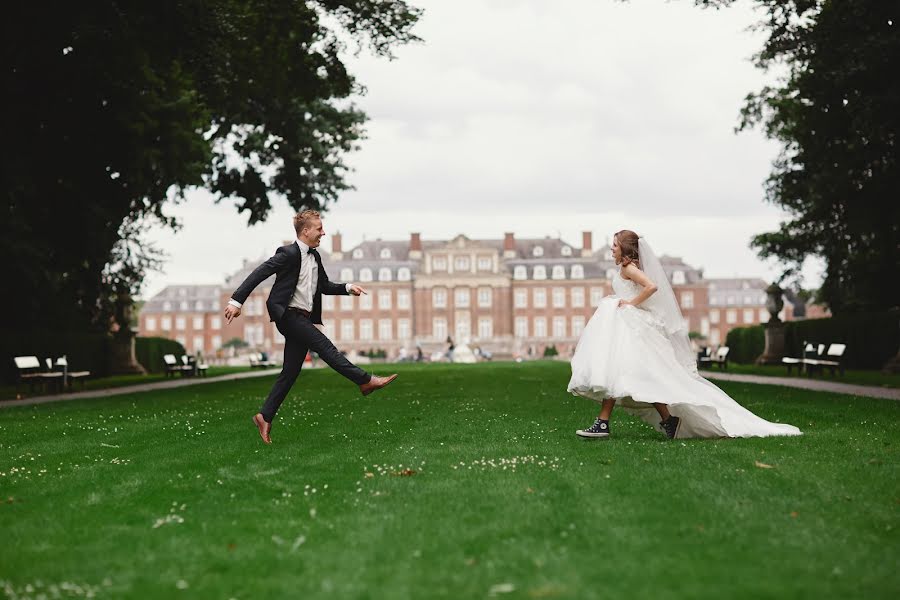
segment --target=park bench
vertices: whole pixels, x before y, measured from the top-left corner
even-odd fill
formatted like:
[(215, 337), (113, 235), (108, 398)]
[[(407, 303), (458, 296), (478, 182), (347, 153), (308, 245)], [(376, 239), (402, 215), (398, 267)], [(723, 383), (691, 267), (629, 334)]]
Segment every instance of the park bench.
[(173, 354), (167, 354), (162, 357), (165, 363), (165, 372), (166, 376), (173, 375), (179, 373), (183, 376), (193, 374), (193, 367), (184, 364), (178, 361)]
[(828, 346), (827, 352), (825, 352), (825, 344), (820, 344), (818, 348), (817, 358), (804, 359), (804, 363), (808, 375), (812, 376), (816, 372), (824, 373), (824, 369), (828, 368), (833, 377), (837, 369), (843, 377), (845, 370), (843, 362), (843, 357), (846, 350), (846, 344), (833, 343)]
[(268, 359), (268, 356), (264, 353), (251, 353), (249, 356), (250, 364), (251, 368), (264, 368), (277, 366), (277, 363)]
[(184, 354), (186, 355), (182, 355), (182, 363), (191, 369), (191, 374), (194, 375), (206, 376), (209, 365), (199, 361), (194, 357)]
[(700, 367), (716, 365), (721, 369), (727, 369), (728, 358), (728, 354), (731, 349), (727, 346), (721, 346), (714, 354), (708, 347), (703, 355), (702, 354), (698, 360)]
[(36, 384), (44, 385), (51, 384), (59, 385), (63, 378), (63, 373), (59, 372), (49, 372), (41, 371), (41, 364), (36, 356), (19, 356), (13, 358), (17, 369), (17, 381), (16, 390), (18, 394), (20, 384), (27, 382), (32, 392)]
[(805, 346), (801, 357), (784, 357), (781, 362), (786, 366), (789, 376), (792, 372), (792, 369), (796, 367), (799, 373), (803, 372), (805, 362), (807, 358), (815, 353), (815, 348), (812, 343), (807, 343)]
[(710, 358), (712, 354), (712, 349), (708, 346), (702, 348), (697, 354), (697, 364), (698, 368), (702, 368), (706, 364), (708, 363)]
[[(57, 371), (61, 371), (63, 375), (63, 386), (71, 390), (73, 380), (80, 381), (82, 389), (84, 389), (86, 379), (91, 375), (91, 371), (70, 371), (68, 368), (67, 356), (65, 355), (56, 359), (55, 366)], [(52, 371), (51, 364), (51, 359), (47, 358), (48, 369)]]

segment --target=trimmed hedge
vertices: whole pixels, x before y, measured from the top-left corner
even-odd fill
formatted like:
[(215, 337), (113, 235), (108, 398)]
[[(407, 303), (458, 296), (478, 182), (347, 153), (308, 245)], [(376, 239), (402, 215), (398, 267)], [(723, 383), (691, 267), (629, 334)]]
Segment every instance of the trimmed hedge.
[(881, 369), (890, 358), (896, 355), (900, 341), (900, 311), (866, 313), (834, 316), (830, 318), (788, 322), (786, 330), (786, 351), (788, 356), (802, 356), (803, 341), (815, 344), (843, 343), (847, 345), (843, 363), (849, 368), (866, 369)]
[[(900, 311), (895, 311), (853, 314), (834, 316), (829, 318), (787, 322), (785, 328), (786, 356), (802, 357), (804, 341), (815, 345), (837, 343), (847, 344), (843, 362), (848, 368), (865, 369), (879, 369), (891, 358), (896, 355), (900, 344)], [(764, 351), (764, 325), (729, 330), (726, 342), (730, 349), (729, 359), (737, 363), (751, 363)]]
[(61, 331), (32, 331), (25, 333), (12, 332), (0, 337), (0, 354), (2, 354), (2, 367), (0, 371), (4, 383), (15, 383), (17, 376), (17, 370), (14, 361), (15, 356), (37, 356), (43, 368), (46, 358), (56, 359), (65, 355), (71, 370), (89, 370), (94, 378), (108, 374), (108, 363), (109, 336), (104, 333)]
[(137, 337), (135, 343), (135, 352), (137, 360), (148, 372), (159, 373), (165, 371), (165, 364), (163, 358), (164, 354), (173, 354), (180, 360), (181, 356), (187, 353), (184, 348), (179, 342), (165, 338), (159, 337)]
[(728, 360), (737, 363), (747, 364), (752, 363), (763, 353), (765, 345), (765, 337), (764, 328), (761, 324), (756, 326), (743, 327), (731, 329), (727, 335), (725, 345), (729, 347)]

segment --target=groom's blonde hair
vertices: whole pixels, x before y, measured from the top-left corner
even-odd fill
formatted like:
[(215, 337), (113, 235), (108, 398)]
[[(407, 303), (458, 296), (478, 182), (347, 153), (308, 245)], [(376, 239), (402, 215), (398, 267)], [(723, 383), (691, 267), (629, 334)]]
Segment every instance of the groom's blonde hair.
[(299, 236), (304, 228), (308, 227), (314, 219), (320, 219), (320, 215), (318, 211), (312, 210), (304, 210), (294, 215), (293, 222), (297, 235)]

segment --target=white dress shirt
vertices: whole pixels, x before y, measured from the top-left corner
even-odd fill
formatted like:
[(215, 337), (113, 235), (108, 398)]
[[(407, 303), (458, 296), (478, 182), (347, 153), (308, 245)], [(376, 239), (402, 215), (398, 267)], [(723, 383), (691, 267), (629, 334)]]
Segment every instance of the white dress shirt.
[(298, 239), (296, 242), (300, 248), (301, 256), (301, 266), (297, 285), (291, 300), (288, 306), (312, 312), (313, 300), (318, 280), (318, 272), (317, 263), (312, 255), (309, 254), (309, 246)]
[[(289, 307), (297, 308), (311, 312), (318, 281), (318, 265), (314, 257), (309, 253), (310, 247), (299, 239), (294, 242), (299, 246), (301, 257), (301, 266), (297, 286), (289, 303)], [(241, 309), (242, 304), (233, 299), (229, 299), (229, 304)], [(347, 283), (346, 288), (349, 294), (352, 283)]]

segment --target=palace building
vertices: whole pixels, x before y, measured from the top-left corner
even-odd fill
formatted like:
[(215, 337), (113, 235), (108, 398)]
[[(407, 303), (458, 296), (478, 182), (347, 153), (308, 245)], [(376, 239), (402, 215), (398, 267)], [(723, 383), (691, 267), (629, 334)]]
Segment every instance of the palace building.
[[(323, 330), (341, 351), (354, 352), (383, 349), (389, 358), (414, 354), (419, 346), (425, 355), (448, 349), (448, 339), (487, 351), (498, 357), (540, 357), (549, 345), (568, 357), (601, 298), (612, 293), (610, 281), (616, 270), (608, 244), (595, 249), (591, 232), (583, 232), (580, 247), (559, 238), (519, 238), (508, 232), (500, 239), (473, 239), (461, 234), (450, 240), (424, 240), (415, 232), (406, 240), (367, 240), (344, 252), (341, 234), (331, 235), (332, 251), (319, 250), (331, 280), (357, 283), (370, 292), (362, 296), (323, 296)], [(222, 314), (232, 292), (265, 257), (245, 262), (223, 285), (171, 285), (145, 303), (139, 318), (141, 335), (166, 337), (180, 341), (188, 352), (216, 353), (226, 341), (239, 337), (257, 351), (265, 351), (277, 359), (283, 352), (284, 339), (269, 318), (264, 305), (275, 276), (259, 285), (243, 305), (241, 317), (226, 325)], [(704, 279), (702, 270), (686, 264), (678, 257), (660, 256), (690, 330), (711, 345), (722, 344), (729, 328), (767, 321), (765, 282), (753, 279)], [(786, 302), (785, 318), (791, 318), (791, 305)]]

